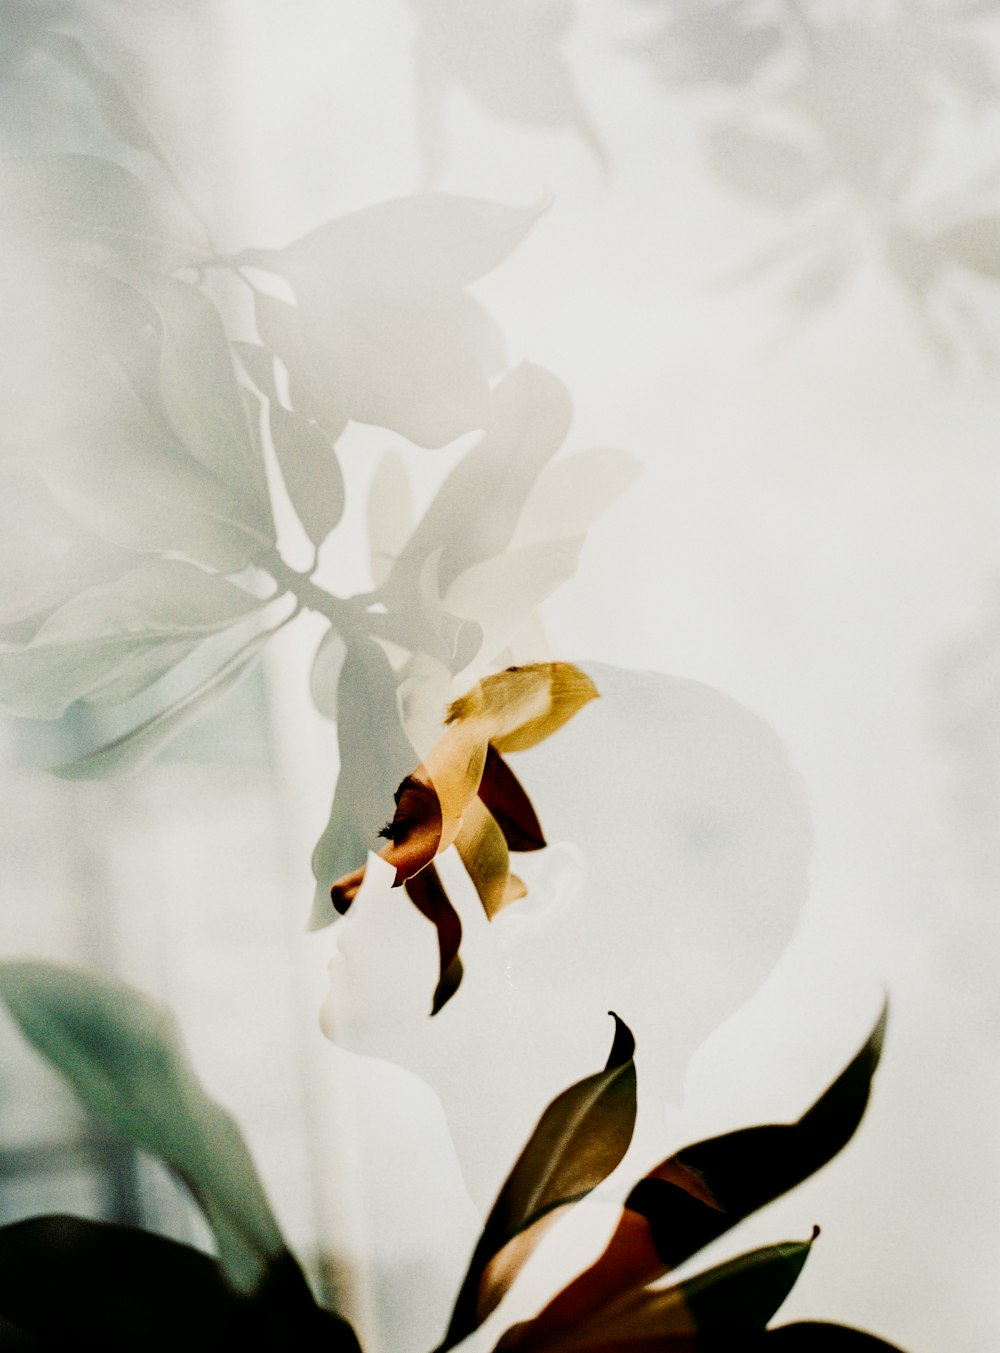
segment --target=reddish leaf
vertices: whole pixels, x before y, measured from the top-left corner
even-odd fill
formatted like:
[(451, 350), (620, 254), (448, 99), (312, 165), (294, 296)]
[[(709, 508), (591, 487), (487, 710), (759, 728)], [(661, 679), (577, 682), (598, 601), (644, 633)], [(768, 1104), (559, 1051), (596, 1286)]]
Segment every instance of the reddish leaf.
[(631, 1140), (636, 1110), (636, 1080), (633, 1060), (634, 1042), (629, 1028), (615, 1015), (614, 1042), (605, 1069), (571, 1086), (548, 1106), (507, 1179), (486, 1222), (455, 1305), (448, 1331), (438, 1353), (444, 1353), (467, 1337), (497, 1305), (557, 1212), (581, 1199), (607, 1177), (621, 1161)]
[[(545, 1313), (533, 1320), (514, 1326), (502, 1338), (495, 1353), (601, 1353), (715, 1353), (720, 1347), (745, 1349), (747, 1338), (763, 1331), (796, 1282), (818, 1231), (806, 1242), (788, 1242), (755, 1250), (723, 1263), (680, 1284), (664, 1288), (629, 1288), (617, 1298), (570, 1325), (555, 1324)], [(757, 1348), (757, 1340), (751, 1337), (751, 1347)]]
[(529, 798), (516, 776), (491, 743), (487, 750), (486, 763), (478, 792), (481, 799), (499, 825), (510, 850), (525, 852), (543, 849), (546, 844), (542, 829)]
[(437, 928), (440, 962), (440, 977), (434, 993), (431, 1014), (437, 1014), (456, 991), (462, 979), (463, 969), (459, 954), (462, 930), (461, 922), (444, 889), (434, 864), (430, 864), (405, 882), (405, 886), (408, 896), (420, 912)]
[(662, 1163), (636, 1185), (627, 1198), (620, 1222), (600, 1259), (557, 1295), (542, 1314), (546, 1326), (574, 1324), (625, 1289), (642, 1286), (662, 1276), (759, 1208), (797, 1185), (825, 1164), (852, 1138), (867, 1105), (872, 1076), (878, 1063), (887, 1015), (884, 1009), (871, 1035), (847, 1068), (796, 1124), (754, 1127), (694, 1144)]

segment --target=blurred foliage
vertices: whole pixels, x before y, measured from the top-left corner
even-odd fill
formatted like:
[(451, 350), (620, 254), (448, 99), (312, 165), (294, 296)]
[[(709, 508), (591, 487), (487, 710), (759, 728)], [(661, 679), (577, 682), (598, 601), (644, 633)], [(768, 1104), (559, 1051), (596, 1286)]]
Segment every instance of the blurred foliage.
[[(60, 10), (14, 8), (5, 74), (28, 81), (45, 131), (52, 64), (80, 88), (116, 157), (59, 149), (8, 157), (0, 171), (4, 429), (0, 443), (6, 569), (0, 597), (0, 704), (29, 719), (57, 719), (78, 703), (120, 709), (122, 733), (56, 769), (74, 779), (134, 771), (255, 667), (269, 638), (306, 608), (330, 623), (315, 657), (310, 692), (319, 711), (337, 721), (342, 765), (329, 825), (314, 853), (318, 901), (332, 881), (362, 865), (392, 809), (394, 788), (424, 750), (456, 673), (484, 669), (503, 655), (537, 605), (571, 574), (589, 521), (633, 480), (636, 465), (619, 452), (566, 460), (555, 501), (539, 476), (561, 445), (570, 424), (570, 400), (561, 383), (537, 366), (505, 374), (504, 342), (467, 286), (503, 261), (540, 211), (433, 193), (387, 202), (321, 224), (282, 249), (250, 247), (223, 257), (125, 86), (60, 25)], [(460, 460), (417, 523), (404, 462), (395, 453), (378, 469), (367, 505), (373, 589), (339, 598), (314, 580), (320, 548), (341, 523), (347, 499), (336, 442), (353, 421), (390, 428), (417, 445), (436, 449), (480, 428), (484, 438)], [(312, 547), (314, 567), (302, 573), (288, 566), (277, 537), (272, 492), (286, 494)], [(603, 470), (603, 498), (565, 481), (565, 466)], [(219, 303), (242, 288), (253, 321), (236, 322), (239, 306)]]
[[(875, 263), (903, 289), (932, 347), (945, 360), (967, 349), (992, 362), (996, 356), (988, 318), (996, 303), (982, 283), (1000, 278), (1000, 186), (991, 135), (1000, 108), (994, 4), (908, 0), (858, 6), (841, 0), (637, 0), (654, 26), (634, 49), (660, 82), (673, 89), (711, 89), (715, 94), (704, 137), (708, 165), (735, 193), (785, 218), (782, 239), (739, 268), (732, 280), (762, 281), (776, 289), (795, 324), (815, 315), (843, 296), (860, 269)], [(945, 188), (956, 163), (967, 163), (962, 185)], [(982, 144), (978, 162), (970, 162), (970, 148)]]

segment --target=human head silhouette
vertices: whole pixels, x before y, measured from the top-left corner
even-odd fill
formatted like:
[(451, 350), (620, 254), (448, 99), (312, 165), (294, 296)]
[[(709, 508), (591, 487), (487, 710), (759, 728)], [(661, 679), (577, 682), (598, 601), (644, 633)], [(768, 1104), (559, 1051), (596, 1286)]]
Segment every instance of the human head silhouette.
[(488, 923), (458, 862), (442, 857), (441, 873), (463, 923), (465, 977), (455, 997), (432, 1019), (427, 1015), (438, 962), (434, 929), (413, 908), (386, 863), (371, 856), (363, 889), (337, 930), (330, 991), (320, 1018), (326, 1035), (343, 1048), (404, 1065), (431, 1085), (442, 1100), (471, 1194), (487, 1203), (544, 1105), (571, 1082), (595, 1070), (609, 1037), (608, 1009), (614, 1009), (635, 1031), (639, 1072), (646, 1102), (676, 1100), (687, 1061), (704, 1038), (754, 992), (784, 950), (805, 897), (811, 834), (804, 794), (778, 737), (763, 720), (720, 692), (692, 680), (583, 663), (601, 693), (557, 736), (511, 758), (551, 844), (539, 853), (513, 857), (528, 892)]

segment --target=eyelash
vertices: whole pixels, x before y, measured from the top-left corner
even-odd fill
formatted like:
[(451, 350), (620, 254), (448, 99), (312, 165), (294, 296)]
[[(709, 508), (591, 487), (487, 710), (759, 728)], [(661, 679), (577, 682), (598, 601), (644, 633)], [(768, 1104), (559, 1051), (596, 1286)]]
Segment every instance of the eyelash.
[(399, 845), (409, 832), (413, 824), (413, 819), (409, 817), (397, 817), (387, 822), (380, 830), (378, 836), (390, 842), (394, 845)]

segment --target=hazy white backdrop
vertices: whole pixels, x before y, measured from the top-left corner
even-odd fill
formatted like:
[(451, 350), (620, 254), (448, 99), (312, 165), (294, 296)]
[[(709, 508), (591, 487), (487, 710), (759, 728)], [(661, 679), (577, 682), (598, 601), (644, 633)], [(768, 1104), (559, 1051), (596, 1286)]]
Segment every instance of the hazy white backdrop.
[[(532, 119), (539, 36), (518, 43), (543, 6), (497, 0), (478, 30), (462, 0), (304, 0), (116, 5), (95, 0), (70, 17), (97, 55), (130, 78), (190, 192), (228, 245), (282, 245), (324, 219), (428, 186), (428, 144), (434, 189), (547, 208), (518, 250), (474, 289), (502, 324), (510, 359), (542, 362), (568, 385), (576, 411), (568, 447), (618, 446), (642, 462), (642, 476), (591, 530), (578, 574), (542, 610), (552, 652), (699, 679), (752, 708), (777, 730), (806, 785), (816, 824), (810, 895), (796, 936), (762, 991), (704, 1043), (690, 1066), (683, 1102), (665, 1107), (665, 1149), (698, 1135), (796, 1114), (826, 1083), (867, 1031), (885, 987), (891, 998), (889, 1039), (870, 1110), (855, 1142), (821, 1176), (742, 1227), (741, 1245), (825, 1229), (785, 1314), (859, 1324), (915, 1353), (973, 1353), (997, 1342), (998, 1203), (997, 808), (1000, 781), (1000, 561), (998, 557), (998, 368), (981, 349), (979, 327), (1000, 339), (1000, 294), (983, 274), (963, 284), (977, 325), (945, 319), (948, 353), (930, 338), (912, 294), (891, 270), (869, 207), (835, 206), (831, 228), (811, 208), (744, 191), (711, 153), (712, 129), (769, 110), (758, 86), (667, 78), (652, 38), (681, 7), (644, 0), (590, 0), (550, 6), (540, 31), (573, 75), (574, 99)], [(298, 940), (312, 896), (308, 853), (325, 820), (336, 759), (335, 737), (306, 701), (309, 629), (282, 634), (268, 670), (273, 774), (252, 794), (247, 775), (177, 765), (135, 789), (94, 791), (95, 853), (124, 813), (133, 826), (102, 866), (145, 902), (120, 909), (116, 962), (135, 979), (171, 996), (192, 1039), (206, 1077), (244, 1119), (294, 1241), (313, 1245), (325, 1226), (396, 1235), (388, 1279), (356, 1273), (355, 1308), (374, 1345), (409, 1349), (442, 1318), (433, 1307), (474, 1235), (475, 1216), (451, 1173), (434, 1102), (386, 1068), (353, 1068), (315, 1030), (330, 932)], [(895, 52), (929, 96), (914, 209), (991, 170), (1000, 98), (967, 105), (920, 65), (903, 5), (880, 7), (876, 75)], [(341, 443), (349, 493), (346, 524), (324, 553), (320, 577), (340, 593), (368, 584), (362, 493), (380, 451), (398, 448), (422, 504), (460, 452), (418, 450), (390, 432), (352, 426)], [(783, 263), (799, 230), (846, 253), (842, 284), (817, 308), (789, 301), (784, 276), (740, 269), (772, 247)], [(421, 147), (417, 109), (428, 97), (427, 32), (451, 33), (467, 83), (455, 82)], [(24, 907), (3, 933), (9, 951), (72, 949), (52, 938), (51, 889), (25, 944)], [(839, 96), (876, 122), (887, 117), (868, 72), (845, 62)], [(1000, 20), (985, 7), (967, 24), (972, 48), (1000, 70)], [(281, 946), (307, 976), (286, 990), (268, 973)], [(329, 1163), (360, 1152), (347, 1180), (329, 1180)], [(274, 1103), (244, 1088), (266, 1069)], [(432, 1308), (408, 1319), (404, 1305), (422, 1293)], [(23, 897), (46, 885), (21, 865)], [(351, 1108), (331, 1106), (330, 1085), (349, 1091)], [(845, 23), (875, 9), (842, 2)], [(260, 988), (246, 974), (251, 948), (261, 966)], [(183, 902), (211, 892), (219, 911)], [(440, 1274), (421, 1249), (441, 1248)]]

